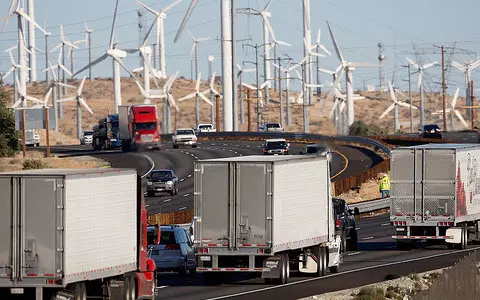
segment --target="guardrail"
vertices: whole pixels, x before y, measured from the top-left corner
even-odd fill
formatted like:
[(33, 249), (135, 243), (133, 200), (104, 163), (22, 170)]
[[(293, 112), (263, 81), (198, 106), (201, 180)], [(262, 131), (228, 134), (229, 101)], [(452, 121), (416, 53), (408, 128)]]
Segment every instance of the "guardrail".
[(349, 207), (353, 208), (358, 207), (360, 214), (378, 211), (384, 209), (389, 208), (391, 203), (391, 201), (389, 197), (387, 198), (383, 198), (367, 201), (357, 203), (349, 204)]
[[(198, 133), (199, 139), (204, 140), (264, 140), (268, 138), (284, 138), (290, 142), (307, 143), (311, 144), (323, 142), (341, 144), (360, 144), (372, 148), (377, 152), (382, 152), (389, 157), (391, 147), (380, 141), (365, 137), (351, 136), (330, 136), (315, 134), (280, 132), (210, 132), (208, 133)], [(388, 158), (381, 163), (366, 171), (348, 178), (340, 180), (334, 180), (333, 195), (340, 195), (354, 188), (358, 187), (363, 183), (371, 179), (376, 178), (379, 173), (389, 171), (390, 162)], [(193, 218), (193, 210), (186, 210), (179, 212), (174, 212), (160, 213), (149, 216), (149, 224), (172, 224), (189, 223)], [(163, 140), (171, 140), (172, 134), (161, 135)]]

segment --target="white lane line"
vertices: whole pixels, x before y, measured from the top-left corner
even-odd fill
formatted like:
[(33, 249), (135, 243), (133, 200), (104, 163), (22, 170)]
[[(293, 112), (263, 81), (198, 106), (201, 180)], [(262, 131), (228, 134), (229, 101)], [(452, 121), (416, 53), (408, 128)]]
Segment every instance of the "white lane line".
[(141, 178), (144, 178), (154, 169), (155, 165), (154, 161), (147, 155), (145, 154), (138, 154), (144, 157), (150, 162), (151, 166), (151, 167), (146, 173), (141, 176)]
[(161, 289), (169, 287), (170, 286), (157, 286), (156, 289)]
[(360, 252), (352, 252), (354, 253), (349, 253), (348, 256), (352, 256), (357, 255), (362, 253)]
[(375, 238), (372, 236), (368, 237), (365, 237), (361, 239), (363, 240), (369, 240)]
[(191, 194), (185, 194), (182, 196), (186, 197), (190, 195)]
[(190, 174), (186, 177), (190, 178), (192, 175)]
[(388, 223), (385, 223), (381, 224), (381, 226), (389, 226), (392, 224)]
[(405, 263), (414, 262), (428, 259), (460, 253), (477, 250), (480, 250), (480, 246), (478, 247), (474, 247), (467, 249), (454, 251), (426, 256), (418, 258), (414, 258), (400, 261), (371, 266), (350, 270), (335, 274), (330, 274), (317, 278), (312, 278), (288, 283), (283, 285), (266, 287), (234, 294), (226, 295), (218, 297), (205, 299), (206, 300), (215, 300), (220, 299), (231, 298), (270, 290), (284, 288), (290, 286), (304, 283), (319, 280), (323, 280), (330, 277), (340, 276), (345, 274), (354, 273), (361, 271), (369, 270), (374, 269), (391, 266)]
[(171, 199), (166, 199), (165, 198), (164, 203), (171, 201)]
[(180, 181), (184, 181), (185, 179), (186, 178), (182, 178), (181, 180), (180, 178)]
[(149, 207), (150, 205), (149, 204), (145, 204), (145, 207)]
[(359, 228), (358, 226), (356, 229), (357, 231), (361, 229)]
[(177, 210), (184, 210), (188, 207), (182, 207)]

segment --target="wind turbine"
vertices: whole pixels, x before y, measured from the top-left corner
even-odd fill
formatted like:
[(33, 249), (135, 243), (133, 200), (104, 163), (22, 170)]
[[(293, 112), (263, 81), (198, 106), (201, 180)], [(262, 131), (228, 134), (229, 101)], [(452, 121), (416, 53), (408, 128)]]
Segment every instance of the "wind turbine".
[(294, 69), (300, 66), (301, 65), (295, 64), (288, 69), (278, 65), (277, 64), (273, 64), (274, 67), (280, 70), (285, 73), (286, 85), (286, 122), (287, 126), (290, 126), (291, 122), (290, 102), (289, 92), (290, 74)]
[[(71, 60), (71, 73), (74, 73), (74, 47), (70, 46), (67, 58), (70, 58)], [(86, 40), (78, 40), (71, 43), (74, 45), (76, 45), (81, 43), (85, 43), (88, 41)]]
[[(86, 35), (85, 40), (85, 46), (88, 47), (88, 56), (89, 64), (91, 64), (91, 34), (92, 34), (94, 30), (88, 28), (86, 23), (84, 23)], [(91, 68), (89, 68), (89, 78), (90, 82), (92, 78), (91, 72)]]
[[(209, 88), (201, 93), (203, 94), (210, 93), (211, 97), (212, 95), (221, 97), (221, 95), (215, 88), (214, 84), (215, 74), (217, 73), (213, 72), (209, 83)], [(214, 115), (215, 114), (211, 113), (211, 123), (214, 124)], [(211, 107), (213, 108), (214, 104), (213, 101)], [(211, 110), (213, 111), (213, 109)]]
[(156, 38), (156, 44), (158, 48), (154, 50), (158, 53), (159, 61), (159, 69), (162, 75), (162, 78), (166, 78), (166, 63), (165, 54), (164, 19), (167, 17), (166, 12), (183, 0), (177, 0), (168, 6), (159, 11), (156, 11), (141, 2), (137, 0), (137, 3), (144, 7), (148, 11), (156, 16), (157, 31)]
[[(480, 59), (477, 59), (469, 61), (465, 61), (462, 63), (456, 61), (452, 61), (452, 66), (453, 66), (460, 71), (465, 73), (466, 93), (466, 106), (471, 106), (470, 87), (469, 88), (471, 77), (471, 72), (480, 65)], [(467, 115), (468, 119), (471, 119), (471, 110), (467, 110)]]
[[(39, 29), (45, 34), (48, 33), (39, 25), (27, 14), (22, 10), (24, 9), (19, 7), (21, 3), (20, 0), (12, 0), (10, 6), (8, 15), (0, 20), (0, 21), (4, 21), (3, 31), (5, 31), (9, 20), (13, 15), (17, 14), (18, 38), (18, 53), (19, 61), (18, 65), (21, 66), (19, 71), (19, 75), (18, 86), (16, 83), (16, 87), (18, 87), (20, 94), (26, 96), (26, 84), (27, 70), (25, 58), (26, 58), (26, 50), (24, 28), (24, 21), (32, 24)], [(23, 105), (26, 105), (25, 101)]]
[(119, 0), (116, 1), (112, 26), (109, 44), (109, 48), (107, 49), (106, 53), (74, 74), (72, 75), (74, 76), (84, 71), (106, 59), (110, 56), (113, 60), (113, 70), (114, 92), (115, 112), (118, 113), (118, 106), (122, 104), (121, 91), (120, 65), (137, 81), (139, 80), (134, 73), (127, 68), (122, 59), (126, 57), (127, 52), (114, 47), (115, 27), (118, 4)]
[[(256, 70), (256, 68), (244, 69), (238, 64), (237, 65), (238, 72), (237, 75), (238, 80), (239, 78), (239, 83), (240, 87), (242, 87), (243, 79), (243, 73), (255, 72)], [(243, 124), (244, 124), (245, 113), (244, 112), (244, 98), (242, 94), (240, 96), (240, 123)], [(212, 118), (214, 118), (213, 115), (213, 111), (212, 114)], [(240, 90), (243, 91), (243, 89)]]
[(199, 117), (198, 100), (199, 96), (203, 100), (208, 104), (212, 106), (213, 106), (213, 102), (209, 99), (199, 90), (200, 88), (201, 73), (198, 73), (197, 78), (198, 78), (196, 83), (195, 92), (194, 92), (183, 97), (177, 100), (180, 102), (190, 99), (194, 97), (196, 98), (196, 126), (198, 126), (199, 122)]
[(353, 77), (352, 73), (356, 67), (378, 67), (378, 64), (373, 64), (350, 62), (345, 60), (341, 52), (337, 42), (334, 35), (328, 22), (327, 23), (328, 27), (332, 41), (334, 45), (335, 51), (339, 60), (340, 60), (341, 66), (336, 76), (334, 87), (338, 84), (342, 76), (338, 76), (344, 71), (346, 72), (346, 88), (347, 110), (347, 116), (348, 114), (347, 123), (348, 127), (352, 125), (354, 121), (355, 117), (354, 108), (353, 81)]
[[(318, 30), (317, 37), (316, 41), (314, 45), (312, 45), (312, 49), (316, 49), (316, 53), (319, 54), (320, 54), (320, 49), (330, 56), (331, 56), (331, 52), (320, 42), (321, 38), (321, 29), (319, 28)], [(319, 61), (319, 56), (316, 56), (316, 84), (320, 84)], [(317, 88), (317, 97), (320, 97), (321, 89), (322, 88)]]
[(405, 102), (399, 101), (397, 99), (391, 82), (390, 81), (388, 82), (389, 88), (390, 96), (393, 103), (380, 115), (379, 119), (383, 119), (393, 108), (394, 112), (394, 133), (397, 133), (400, 128), (399, 124), (398, 107), (398, 106), (402, 106), (408, 108), (412, 107), (414, 109), (418, 109), (418, 108)]
[[(201, 74), (198, 71), (198, 63), (197, 65), (198, 57), (198, 44), (203, 41), (205, 41), (210, 39), (209, 37), (203, 38), (196, 38), (192, 35), (190, 31), (187, 30), (187, 32), (190, 36), (193, 41), (193, 44), (190, 53), (191, 57), (194, 53), (195, 65), (195, 71), (197, 83), (197, 85), (200, 79), (198, 76)], [(196, 126), (198, 126), (199, 118), (199, 102), (198, 93), (195, 97), (196, 120)]]
[[(455, 93), (453, 97), (449, 108), (446, 109), (446, 112), (450, 114), (450, 122), (451, 130), (455, 132), (454, 121), (454, 116), (455, 114), (460, 121), (461, 121), (465, 128), (469, 129), (469, 126), (465, 120), (464, 119), (459, 111), (455, 109), (455, 107), (459, 92), (459, 88), (457, 88)], [(433, 112), (432, 115), (436, 115), (443, 114), (443, 110), (438, 110), (440, 111)]]
[(75, 96), (57, 100), (57, 102), (63, 102), (76, 101), (77, 113), (77, 137), (80, 139), (82, 132), (82, 115), (81, 106), (82, 106), (92, 115), (93, 115), (93, 111), (92, 110), (81, 95), (83, 90), (84, 84), (87, 77), (85, 76), (84, 76), (77, 91)]
[(263, 82), (259, 87), (248, 84), (244, 82), (242, 82), (242, 86), (246, 87), (248, 89), (253, 91), (257, 91), (258, 95), (258, 97), (260, 100), (260, 106), (262, 107), (264, 103), (263, 104), (262, 90), (270, 84), (270, 80), (266, 80), (268, 81)]

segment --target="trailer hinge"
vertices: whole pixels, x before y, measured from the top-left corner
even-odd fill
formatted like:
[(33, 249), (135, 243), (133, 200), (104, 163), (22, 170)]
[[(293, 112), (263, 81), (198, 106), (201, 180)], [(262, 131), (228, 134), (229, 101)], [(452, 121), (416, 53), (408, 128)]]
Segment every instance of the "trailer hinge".
[(64, 209), (64, 206), (62, 205), (57, 205), (57, 209)]
[(194, 197), (196, 195), (201, 195), (201, 193), (199, 192), (195, 192), (193, 193)]
[(59, 252), (64, 252), (64, 249), (60, 248), (57, 248), (56, 251)]
[(269, 173), (273, 173), (273, 170), (269, 169), (265, 172)]
[(201, 169), (194, 169), (194, 172), (201, 172)]
[(274, 218), (270, 217), (266, 217), (267, 220), (272, 220)]
[(62, 184), (57, 184), (57, 188), (62, 188), (65, 186)]
[(62, 231), (65, 229), (62, 227), (57, 227), (57, 231)]
[(265, 194), (268, 196), (273, 196), (273, 193), (269, 192)]

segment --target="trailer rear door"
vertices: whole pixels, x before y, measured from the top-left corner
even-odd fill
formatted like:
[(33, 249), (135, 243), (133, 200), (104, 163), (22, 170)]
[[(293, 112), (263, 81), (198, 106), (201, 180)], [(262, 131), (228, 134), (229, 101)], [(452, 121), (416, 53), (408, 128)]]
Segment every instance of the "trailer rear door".
[(13, 236), (12, 235), (12, 209), (12, 197), (14, 197), (13, 192), (11, 178), (4, 177), (0, 179), (0, 189), (2, 192), (0, 195), (0, 263), (0, 278), (5, 278), (11, 273), (12, 257), (11, 253)]

